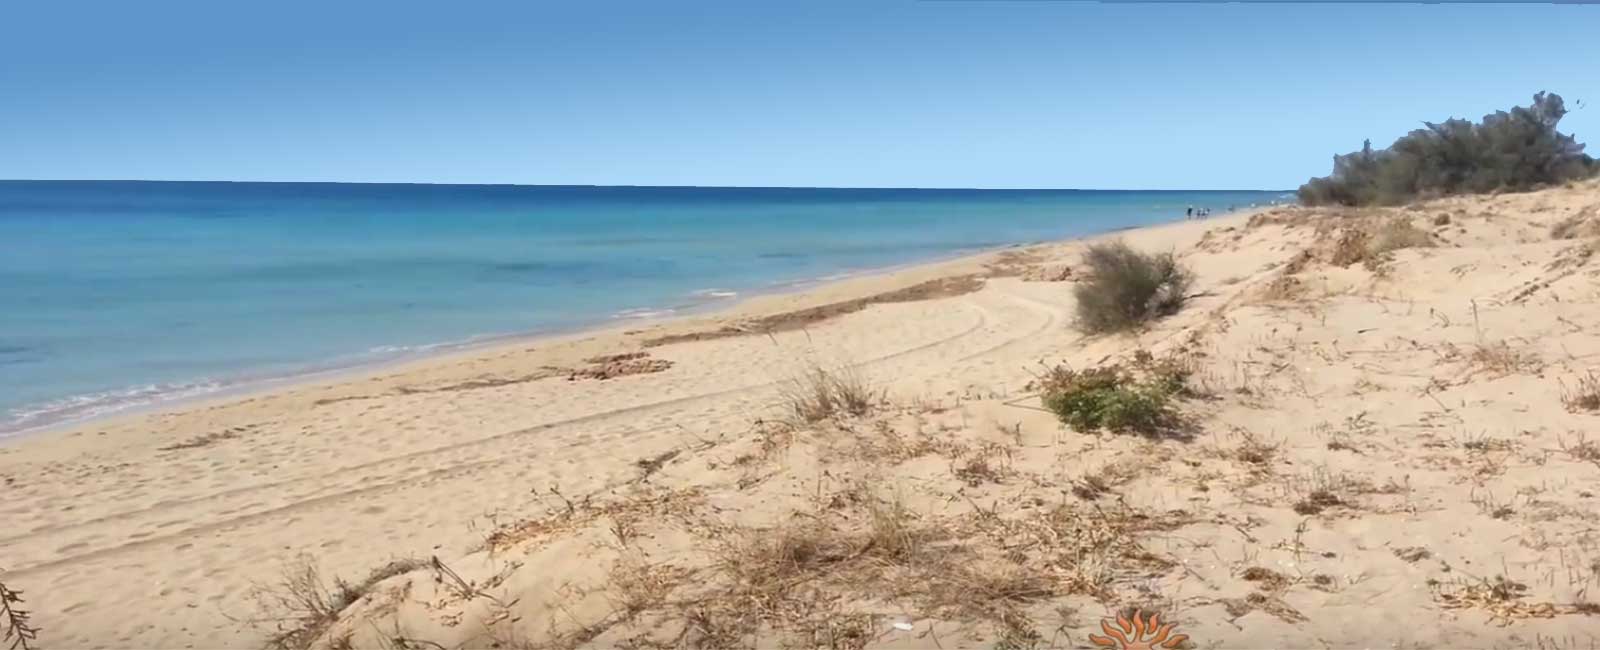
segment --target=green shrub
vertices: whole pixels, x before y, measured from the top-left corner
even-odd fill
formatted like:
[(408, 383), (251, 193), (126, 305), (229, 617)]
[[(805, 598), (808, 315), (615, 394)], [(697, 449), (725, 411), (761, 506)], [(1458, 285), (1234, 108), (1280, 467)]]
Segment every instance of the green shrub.
[(1128, 329), (1151, 319), (1174, 313), (1181, 308), (1192, 280), (1192, 274), (1175, 260), (1171, 253), (1152, 255), (1139, 252), (1120, 242), (1090, 245), (1084, 256), (1085, 277), (1075, 288), (1079, 325), (1087, 332), (1107, 332)]
[(1583, 153), (1584, 145), (1557, 130), (1557, 125), (1567, 111), (1559, 95), (1540, 92), (1534, 96), (1532, 105), (1486, 115), (1480, 124), (1457, 118), (1429, 124), (1396, 140), (1388, 149), (1374, 150), (1369, 139), (1359, 152), (1335, 156), (1332, 175), (1313, 179), (1299, 188), (1299, 200), (1306, 205), (1361, 205), (1401, 203), (1416, 198), (1501, 191), (1522, 191), (1593, 175), (1600, 169), (1594, 158)]
[(1044, 406), (1075, 430), (1087, 432), (1102, 428), (1116, 432), (1157, 433), (1173, 422), (1175, 414), (1171, 407), (1171, 400), (1181, 387), (1181, 381), (1168, 376), (1158, 376), (1141, 382), (1119, 364), (1081, 371), (1057, 367), (1042, 381), (1042, 399)]

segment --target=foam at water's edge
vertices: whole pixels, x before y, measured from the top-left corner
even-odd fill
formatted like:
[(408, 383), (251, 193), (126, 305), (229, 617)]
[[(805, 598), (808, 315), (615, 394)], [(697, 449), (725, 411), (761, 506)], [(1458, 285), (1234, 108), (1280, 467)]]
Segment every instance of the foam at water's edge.
[(10, 409), (4, 420), (0, 420), (0, 437), (71, 421), (83, 420), (162, 402), (214, 394), (228, 388), (224, 382), (208, 379), (193, 382), (168, 384), (154, 384), (68, 397)]
[(629, 309), (621, 310), (612, 314), (610, 318), (617, 319), (647, 319), (670, 315), (676, 310), (669, 309), (633, 308)]
[(154, 384), (76, 395), (12, 408), (0, 415), (0, 438), (150, 407), (167, 405), (203, 397), (220, 395), (226, 392), (247, 390), (272, 384), (294, 381), (334, 372), (372, 367), (384, 363), (413, 359), (490, 344), (519, 336), (502, 334), (474, 336), (464, 340), (410, 346), (388, 345), (370, 348), (365, 353), (274, 372), (241, 373), (223, 378), (210, 377), (191, 382)]

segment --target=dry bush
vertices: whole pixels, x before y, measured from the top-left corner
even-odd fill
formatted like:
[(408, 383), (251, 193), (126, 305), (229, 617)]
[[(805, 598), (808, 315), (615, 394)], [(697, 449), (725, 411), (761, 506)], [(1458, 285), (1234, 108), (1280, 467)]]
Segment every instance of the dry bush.
[(36, 647), (31, 644), (37, 639), (38, 629), (29, 623), (30, 613), (20, 607), (24, 602), (21, 591), (11, 589), (0, 582), (0, 625), (4, 626), (5, 633), (2, 639), (11, 650), (31, 650)]
[(854, 627), (837, 625), (857, 616), (837, 609), (843, 593), (893, 595), (913, 590), (926, 580), (922, 573), (940, 562), (933, 544), (951, 534), (945, 525), (926, 522), (895, 500), (885, 501), (866, 495), (858, 486), (848, 495), (835, 495), (830, 501), (840, 507), (800, 513), (778, 527), (725, 529), (716, 533), (711, 546), (712, 570), (697, 581), (703, 588), (675, 602), (664, 603), (662, 608), (679, 613), (690, 647), (724, 648), (748, 645), (743, 641), (769, 628), (817, 641), (828, 640), (821, 647), (854, 647)]
[(1276, 275), (1257, 292), (1258, 299), (1267, 302), (1292, 302), (1302, 297), (1305, 293), (1305, 283), (1299, 278), (1289, 273), (1281, 273)]
[(833, 494), (817, 494), (815, 509), (798, 512), (778, 526), (759, 528), (708, 523), (695, 527), (706, 538), (710, 564), (692, 572), (627, 560), (615, 563), (608, 587), (618, 611), (606, 620), (611, 624), (633, 620), (652, 621), (654, 639), (639, 637), (629, 640), (640, 647), (709, 648), (750, 647), (760, 640), (764, 647), (861, 648), (873, 639), (878, 619), (855, 608), (881, 612), (886, 605), (920, 618), (988, 623), (1015, 647), (1034, 647), (1028, 640), (1038, 640), (1025, 611), (1036, 602), (1069, 594), (1090, 595), (1108, 603), (1118, 602), (1117, 586), (1165, 574), (1175, 565), (1141, 546), (1157, 534), (1192, 522), (1181, 512), (1160, 517), (1129, 508), (1030, 507), (1007, 513), (974, 505), (976, 512), (939, 516), (915, 513), (897, 500), (874, 497), (859, 483)]
[(1056, 586), (1048, 574), (1001, 559), (1002, 560), (954, 562), (942, 566), (936, 579), (930, 582), (932, 589), (928, 596), (930, 604), (943, 614), (954, 618), (1005, 621), (1014, 618), (1018, 607), (1056, 595)]
[(1371, 259), (1371, 235), (1367, 230), (1357, 227), (1347, 227), (1332, 231), (1338, 237), (1330, 244), (1329, 263), (1335, 266), (1345, 267)]
[(1370, 255), (1382, 255), (1397, 250), (1408, 248), (1433, 247), (1435, 243), (1431, 234), (1414, 226), (1410, 220), (1397, 217), (1378, 228), (1371, 238), (1369, 245)]
[(1156, 532), (1174, 529), (1189, 524), (1188, 515), (1177, 511), (1159, 517), (1119, 504), (1117, 508), (1077, 507), (1063, 503), (1055, 507), (1024, 510), (1019, 517), (1005, 517), (990, 513), (975, 522), (977, 532), (996, 544), (998, 548), (1027, 549), (1026, 553), (1013, 553), (1007, 556), (1017, 566), (1045, 579), (1048, 591), (1039, 597), (1072, 594), (1088, 595), (1106, 601), (1116, 600), (1115, 585), (1122, 580), (1153, 577), (1171, 568), (1171, 562), (1148, 551), (1140, 544)]
[(1150, 254), (1142, 253), (1121, 242), (1092, 244), (1084, 254), (1083, 265), (1086, 270), (1083, 279), (1074, 287), (1079, 325), (1084, 331), (1093, 333), (1122, 331), (1138, 326), (1150, 320), (1175, 313), (1182, 307), (1193, 279), (1192, 273), (1177, 262), (1173, 253)]
[(1600, 235), (1600, 220), (1594, 219), (1595, 207), (1590, 206), (1552, 225), (1550, 234), (1553, 239), (1573, 239)]
[(308, 555), (302, 555), (285, 565), (279, 581), (272, 585), (255, 587), (251, 595), (257, 604), (260, 616), (250, 622), (258, 627), (270, 624), (275, 628), (265, 644), (271, 650), (304, 650), (311, 647), (327, 628), (337, 621), (339, 614), (360, 596), (337, 579), (331, 589), (323, 580), (314, 558)]
[(362, 582), (352, 584), (336, 577), (330, 585), (324, 582), (314, 559), (308, 555), (302, 555), (284, 566), (281, 578), (275, 585), (256, 586), (250, 595), (256, 602), (260, 616), (248, 622), (257, 627), (270, 625), (274, 628), (265, 645), (271, 650), (303, 650), (312, 646), (327, 629), (338, 620), (340, 613), (358, 601), (383, 580), (425, 567), (429, 563), (413, 558), (396, 559), (374, 569)]
[(783, 384), (781, 391), (784, 409), (794, 424), (809, 424), (844, 416), (863, 416), (870, 412), (884, 400), (882, 392), (873, 390), (862, 376), (852, 368), (845, 367), (831, 371), (815, 366)]
[(1593, 372), (1589, 372), (1585, 376), (1578, 379), (1575, 387), (1569, 390), (1563, 382), (1562, 402), (1569, 411), (1593, 411), (1600, 410), (1600, 378), (1597, 378)]

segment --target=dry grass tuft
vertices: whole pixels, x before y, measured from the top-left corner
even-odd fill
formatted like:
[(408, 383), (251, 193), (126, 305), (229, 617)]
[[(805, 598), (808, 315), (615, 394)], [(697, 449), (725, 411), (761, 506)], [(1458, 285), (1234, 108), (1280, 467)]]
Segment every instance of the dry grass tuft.
[(1597, 378), (1593, 372), (1589, 372), (1583, 377), (1578, 378), (1575, 387), (1569, 390), (1563, 382), (1562, 402), (1569, 411), (1593, 411), (1600, 410), (1600, 378)]
[(250, 622), (258, 626), (271, 624), (274, 628), (265, 646), (274, 650), (304, 650), (311, 647), (316, 641), (338, 618), (340, 613), (360, 596), (352, 588), (337, 580), (331, 589), (323, 580), (314, 558), (308, 555), (302, 555), (284, 566), (278, 583), (268, 586), (257, 586), (251, 593), (262, 616)]
[(1086, 501), (1093, 501), (1111, 493), (1114, 486), (1102, 473), (1086, 475), (1073, 481), (1070, 491), (1073, 495)]
[(1575, 461), (1586, 462), (1600, 465), (1600, 443), (1588, 440), (1585, 434), (1579, 433), (1575, 441), (1568, 441), (1562, 436), (1559, 440), (1560, 449)]
[(856, 494), (828, 500), (845, 505), (838, 509), (801, 513), (778, 527), (724, 529), (715, 533), (711, 550), (714, 561), (707, 573), (696, 575), (699, 587), (677, 601), (667, 597), (660, 588), (642, 594), (654, 601), (642, 608), (665, 610), (684, 625), (681, 646), (715, 648), (746, 646), (746, 638), (778, 636), (807, 647), (859, 648), (870, 633), (869, 617), (840, 609), (846, 594), (865, 597), (913, 593), (928, 580), (925, 572), (942, 563), (941, 554), (933, 545), (952, 533), (945, 525), (927, 522), (897, 502)]
[(1345, 227), (1332, 232), (1338, 236), (1331, 243), (1328, 258), (1331, 265), (1342, 267), (1347, 267), (1356, 263), (1364, 262), (1371, 258), (1371, 235), (1366, 229), (1351, 227)]
[(1408, 219), (1395, 218), (1389, 221), (1375, 231), (1370, 240), (1369, 253), (1376, 257), (1399, 249), (1432, 247), (1436, 245), (1432, 235), (1426, 231), (1418, 228)]
[(259, 617), (246, 622), (257, 627), (271, 626), (273, 630), (266, 643), (267, 648), (275, 650), (303, 650), (312, 646), (338, 620), (341, 613), (367, 595), (383, 580), (429, 566), (426, 561), (413, 558), (398, 558), (374, 569), (362, 581), (352, 584), (335, 577), (330, 585), (323, 580), (316, 562), (311, 556), (303, 554), (284, 565), (281, 577), (276, 584), (255, 587), (250, 595), (256, 603)]
[(1600, 219), (1595, 219), (1595, 206), (1590, 206), (1552, 225), (1550, 235), (1554, 239), (1573, 239), (1587, 237), (1600, 236)]
[(1223, 450), (1223, 455), (1227, 458), (1243, 463), (1250, 467), (1251, 471), (1267, 472), (1281, 449), (1282, 442), (1270, 443), (1245, 430), (1238, 430), (1237, 434), (1240, 439), (1239, 443), (1230, 448)]
[(1469, 497), (1470, 501), (1478, 508), (1480, 512), (1494, 519), (1508, 519), (1517, 513), (1511, 501), (1499, 501), (1492, 492), (1487, 491), (1480, 493), (1474, 491)]
[(1529, 587), (1499, 574), (1492, 579), (1461, 580), (1448, 584), (1430, 580), (1435, 599), (1443, 609), (1481, 609), (1490, 613), (1492, 620), (1506, 626), (1516, 620), (1535, 618), (1552, 618), (1557, 615), (1584, 613), (1584, 607), (1569, 605), (1563, 606), (1550, 603), (1529, 603), (1522, 600)]
[(1309, 477), (1304, 478), (1290, 489), (1299, 493), (1299, 497), (1292, 506), (1296, 513), (1309, 516), (1319, 514), (1331, 508), (1354, 506), (1353, 494), (1361, 490), (1362, 484), (1341, 473), (1334, 473), (1322, 468), (1316, 468)]
[(1425, 547), (1417, 546), (1397, 548), (1392, 551), (1396, 557), (1408, 563), (1413, 563), (1432, 557), (1432, 552)]
[(986, 442), (976, 451), (965, 456), (954, 468), (954, 475), (970, 487), (976, 487), (986, 483), (1001, 483), (1012, 473), (1010, 467), (1010, 450), (998, 443)]
[(1534, 353), (1513, 348), (1505, 341), (1490, 343), (1482, 343), (1476, 344), (1469, 356), (1470, 363), (1477, 369), (1501, 375), (1505, 375), (1523, 372), (1536, 372), (1543, 367), (1540, 358)]
[(608, 593), (622, 616), (631, 618), (666, 601), (671, 595), (689, 576), (689, 571), (664, 563), (652, 564), (635, 557), (624, 557), (615, 563), (609, 575)]
[(781, 390), (784, 412), (795, 425), (807, 425), (826, 420), (847, 416), (861, 417), (869, 413), (884, 401), (884, 394), (872, 389), (864, 378), (854, 369), (847, 367), (834, 370), (812, 367), (784, 384)]
[(1324, 489), (1317, 489), (1308, 493), (1300, 500), (1295, 503), (1293, 508), (1296, 513), (1304, 515), (1316, 515), (1327, 509), (1344, 505), (1344, 500), (1337, 493)]
[(1256, 566), (1252, 566), (1241, 572), (1240, 577), (1244, 580), (1255, 583), (1264, 591), (1279, 591), (1289, 586), (1292, 581), (1287, 576), (1267, 568)]
[(1057, 595), (1056, 586), (1046, 574), (1003, 560), (949, 563), (941, 567), (941, 571), (931, 582), (927, 600), (941, 615), (954, 618), (996, 621), (1006, 627), (1015, 622), (1021, 607)]
[(1267, 302), (1293, 302), (1304, 296), (1306, 292), (1305, 284), (1301, 279), (1290, 273), (1280, 273), (1275, 276), (1260, 289), (1257, 294), (1258, 299)]
[(1117, 603), (1117, 586), (1164, 574), (1175, 565), (1140, 545), (1153, 534), (1190, 523), (1183, 512), (1160, 517), (1130, 508), (1029, 507), (1011, 515), (975, 506), (976, 512), (940, 517), (918, 514), (897, 500), (873, 497), (859, 484), (837, 495), (817, 495), (818, 509), (797, 513), (779, 526), (760, 528), (703, 526), (698, 529), (708, 537), (711, 564), (693, 574), (627, 561), (615, 564), (609, 588), (623, 621), (644, 614), (679, 626), (677, 636), (659, 647), (744, 648), (757, 638), (775, 647), (860, 648), (873, 638), (874, 617), (851, 609), (890, 603), (923, 616), (991, 624), (1012, 647), (1035, 647), (1039, 637), (1025, 611), (1033, 604), (1063, 595), (1082, 594)]
[(527, 520), (503, 526), (492, 532), (485, 541), (486, 547), (491, 551), (507, 548), (523, 541), (582, 529), (603, 518), (640, 520), (682, 514), (690, 510), (701, 500), (701, 489), (669, 490), (648, 487), (599, 503), (587, 497), (575, 502), (566, 498), (557, 488), (551, 487), (547, 492), (560, 501), (547, 516)]
[(1336, 220), (1318, 228), (1319, 247), (1330, 265), (1346, 267), (1359, 263), (1376, 272), (1381, 270), (1394, 251), (1409, 248), (1433, 247), (1437, 244), (1431, 234), (1413, 225), (1408, 218), (1392, 218), (1374, 227), (1374, 220), (1366, 218)]

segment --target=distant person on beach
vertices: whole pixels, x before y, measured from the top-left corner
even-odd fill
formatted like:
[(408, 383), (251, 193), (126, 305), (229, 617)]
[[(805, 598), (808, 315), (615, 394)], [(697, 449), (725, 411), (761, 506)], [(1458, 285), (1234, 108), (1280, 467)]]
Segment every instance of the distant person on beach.
[(1192, 205), (1189, 205), (1186, 211), (1186, 220), (1194, 218), (1194, 209)]

